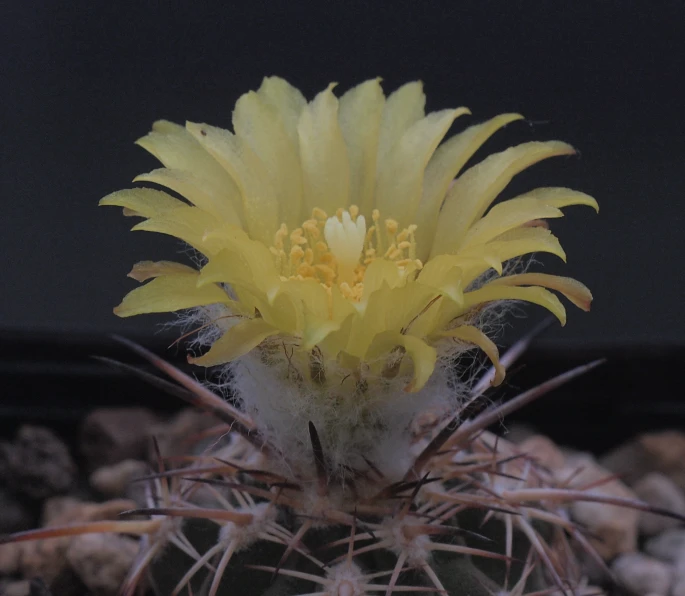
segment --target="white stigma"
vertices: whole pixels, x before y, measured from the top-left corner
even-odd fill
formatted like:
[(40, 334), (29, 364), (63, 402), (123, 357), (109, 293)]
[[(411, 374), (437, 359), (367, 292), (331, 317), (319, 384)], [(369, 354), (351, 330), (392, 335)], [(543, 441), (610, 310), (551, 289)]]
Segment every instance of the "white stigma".
[(354, 222), (349, 212), (345, 210), (342, 214), (342, 222), (335, 216), (327, 219), (324, 229), (324, 236), (330, 251), (334, 256), (338, 265), (338, 283), (345, 282), (351, 285), (354, 280), (354, 270), (358, 266), (364, 245), (366, 230), (365, 218), (360, 214)]

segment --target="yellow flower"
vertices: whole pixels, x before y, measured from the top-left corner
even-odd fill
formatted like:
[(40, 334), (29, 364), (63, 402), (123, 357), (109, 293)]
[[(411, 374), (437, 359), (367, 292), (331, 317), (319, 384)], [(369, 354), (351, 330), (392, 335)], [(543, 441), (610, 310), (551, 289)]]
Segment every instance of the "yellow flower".
[(562, 216), (561, 207), (576, 204), (598, 207), (591, 196), (565, 188), (540, 188), (490, 207), (515, 174), (544, 159), (574, 153), (573, 147), (561, 142), (528, 142), (490, 156), (462, 173), (465, 164), (495, 131), (522, 116), (508, 113), (470, 127), (440, 144), (454, 120), (470, 112), (465, 107), (424, 114), (425, 97), (420, 82), (409, 83), (385, 98), (378, 80), (366, 81), (336, 99), (332, 84), (308, 103), (299, 91), (282, 79), (270, 76), (257, 91), (244, 94), (235, 105), (232, 132), (204, 124), (155, 122), (152, 132), (137, 142), (165, 165), (134, 180), (164, 186), (188, 201), (148, 188), (125, 189), (105, 197), (100, 204), (124, 207), (125, 213), (145, 218), (133, 228), (177, 236), (207, 259), (200, 271), (171, 261), (137, 263), (130, 275), (139, 281), (152, 280), (128, 294), (114, 312), (121, 316), (212, 306), (219, 337), (195, 363), (210, 366), (234, 361), (254, 352), (262, 362), (272, 362), (300, 385), (339, 387), (350, 377), (355, 390), (400, 378), (406, 391), (418, 391), (429, 381), (440, 358), (478, 345), (497, 366), (497, 383), (503, 376), (494, 343), (477, 327), (478, 317), (486, 305), (506, 300), (522, 300), (542, 305), (565, 323), (565, 309), (550, 288), (586, 311), (592, 299), (586, 287), (574, 280), (536, 272), (501, 276), (506, 261), (534, 252), (547, 252), (566, 258), (560, 244), (540, 220)]

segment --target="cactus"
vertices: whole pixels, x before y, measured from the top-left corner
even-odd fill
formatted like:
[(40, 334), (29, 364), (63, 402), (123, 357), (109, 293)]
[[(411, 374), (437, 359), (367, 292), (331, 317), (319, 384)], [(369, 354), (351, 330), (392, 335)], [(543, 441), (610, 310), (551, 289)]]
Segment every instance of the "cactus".
[[(273, 472), (271, 447), (253, 439), (250, 420), (188, 376), (142, 348), (126, 341), (135, 351), (190, 391), (181, 396), (223, 420), (209, 449), (200, 447), (187, 465), (167, 471), (163, 456), (158, 458), (159, 472), (149, 476), (149, 507), (124, 513), (159, 520), (159, 529), (145, 536), (141, 553), (121, 593), (132, 595), (148, 568), (158, 594), (246, 594), (331, 595), (435, 592), (452, 595), (531, 594), (557, 590), (561, 594), (596, 594), (598, 589), (587, 586), (575, 554), (582, 549), (606, 569), (582, 530), (569, 518), (568, 503), (581, 500), (604, 502), (614, 506), (655, 510), (637, 501), (614, 498), (557, 483), (549, 471), (537, 463), (534, 457), (487, 430), (495, 421), (600, 364), (600, 360), (564, 373), (504, 404), (487, 406), (479, 413), (468, 415), (473, 406), (480, 406), (494, 370), (484, 375), (463, 407), (447, 417), (427, 413), (412, 428), (411, 464), (401, 481), (389, 482), (370, 461), (367, 469), (355, 471), (355, 481), (344, 487), (333, 485), (316, 427), (310, 423), (310, 473), (292, 478)], [(514, 346), (501, 360), (509, 364), (533, 334)], [(147, 376), (125, 364), (113, 365)], [(369, 497), (358, 496), (362, 489)]]
[[(232, 132), (204, 124), (156, 122), (151, 132), (137, 142), (165, 165), (134, 180), (163, 186), (184, 198), (146, 187), (108, 194), (100, 204), (123, 207), (125, 215), (144, 218), (133, 228), (176, 236), (195, 251), (195, 266), (166, 261), (137, 263), (129, 275), (144, 285), (130, 292), (114, 312), (123, 317), (155, 312), (178, 312), (191, 337), (189, 362), (217, 370), (214, 391), (131, 342), (129, 346), (176, 382), (112, 362), (213, 414), (219, 421), (211, 446), (197, 449), (180, 463), (158, 454), (157, 470), (148, 477), (148, 506), (125, 514), (129, 519), (18, 535), (13, 540), (96, 531), (122, 532), (141, 535), (141, 551), (121, 592), (132, 595), (147, 582), (161, 594), (234, 594), (358, 596), (369, 594), (591, 594), (575, 557), (578, 548), (601, 561), (567, 511), (573, 500), (603, 501), (615, 506), (646, 508), (642, 503), (606, 498), (580, 487), (562, 485), (534, 458), (488, 432), (488, 427), (508, 413), (598, 364), (576, 368), (502, 405), (488, 406), (488, 387), (499, 385), (529, 337), (501, 358), (493, 339), (512, 300), (540, 304), (565, 324), (566, 310), (551, 289), (587, 311), (593, 298), (589, 290), (575, 279), (525, 271), (525, 255), (543, 251), (565, 258), (565, 253), (545, 222), (570, 205), (598, 206), (591, 196), (565, 188), (540, 188), (492, 206), (493, 201), (515, 175), (545, 158), (574, 154), (573, 147), (558, 141), (524, 143), (492, 155), (462, 172), (465, 165), (492, 133), (523, 116), (507, 113), (471, 127), (440, 144), (455, 120), (470, 113), (466, 107), (425, 114), (422, 84), (410, 82), (385, 98), (378, 79), (365, 82), (337, 98), (331, 85), (309, 102), (288, 82), (273, 76), (235, 103)], [(478, 347), (493, 364), (486, 373), (471, 352)]]

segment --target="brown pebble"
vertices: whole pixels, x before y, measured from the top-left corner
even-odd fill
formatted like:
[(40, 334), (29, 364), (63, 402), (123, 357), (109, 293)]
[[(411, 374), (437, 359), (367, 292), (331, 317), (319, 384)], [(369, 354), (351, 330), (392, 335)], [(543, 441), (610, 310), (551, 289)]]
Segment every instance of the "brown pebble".
[(91, 474), (89, 481), (90, 485), (98, 492), (108, 497), (125, 497), (130, 498), (142, 505), (145, 489), (145, 483), (141, 482), (136, 483), (135, 480), (150, 473), (149, 465), (142, 461), (128, 459), (113, 465), (100, 468)]
[(39, 500), (68, 491), (75, 481), (77, 470), (66, 445), (49, 429), (38, 426), (23, 425), (19, 430), (13, 443), (0, 443), (0, 468), (7, 486), (13, 493), (23, 495), (31, 499)]
[[(187, 455), (192, 452), (193, 440), (195, 436), (205, 430), (218, 424), (215, 418), (203, 412), (190, 408), (186, 408), (167, 421), (158, 423), (148, 430), (150, 436), (156, 439), (160, 453), (165, 457), (172, 457), (176, 455)], [(148, 441), (148, 459), (152, 462), (156, 462), (156, 454), (153, 448), (152, 441)]]
[(10, 543), (0, 545), (0, 575), (12, 575), (18, 572), (21, 553), (20, 544)]
[(681, 489), (685, 491), (685, 433), (675, 430), (663, 431), (643, 434), (618, 447), (600, 458), (601, 465), (611, 471), (621, 475), (628, 484), (632, 485), (647, 474), (654, 472), (660, 472), (667, 476)]
[(143, 408), (104, 408), (93, 411), (84, 422), (81, 432), (81, 450), (86, 460), (89, 471), (107, 465), (111, 465), (127, 459), (145, 459), (149, 437), (150, 429), (159, 422), (158, 417), (150, 410)]
[[(41, 578), (55, 594), (62, 596), (76, 595), (82, 593), (82, 584), (67, 562), (67, 552), (76, 537), (59, 537), (50, 539), (29, 541), (19, 543), (0, 545), (0, 573), (23, 575), (26, 579)], [(117, 519), (118, 514), (127, 509), (135, 508), (136, 504), (132, 500), (120, 499), (99, 503), (81, 502), (71, 497), (54, 497), (45, 503), (43, 518), (46, 526), (59, 526), (74, 523)], [(100, 535), (109, 540), (113, 535)]]
[(69, 564), (73, 570), (93, 596), (116, 596), (129, 571), (138, 551), (138, 543), (134, 539), (118, 535), (91, 534), (77, 537), (71, 541), (66, 555)]

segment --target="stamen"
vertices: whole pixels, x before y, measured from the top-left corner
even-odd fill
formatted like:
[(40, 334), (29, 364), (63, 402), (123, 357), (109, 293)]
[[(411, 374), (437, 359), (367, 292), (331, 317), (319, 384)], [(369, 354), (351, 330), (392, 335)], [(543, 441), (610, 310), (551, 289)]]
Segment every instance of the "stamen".
[(329, 218), (328, 217), (325, 211), (317, 207), (315, 207), (312, 211), (312, 218), (317, 220), (320, 221), (325, 221)]
[(331, 289), (335, 284), (346, 299), (357, 302), (363, 298), (365, 268), (378, 258), (392, 261), (401, 271), (421, 269), (423, 265), (416, 257), (415, 224), (400, 230), (398, 221), (391, 219), (381, 221), (381, 214), (376, 208), (371, 214), (373, 225), (367, 229), (365, 217), (359, 214), (359, 208), (352, 204), (348, 210), (340, 208), (333, 217), (328, 217), (322, 209), (314, 208), (310, 219), (303, 222), (302, 226), (290, 232), (285, 224), (281, 224), (274, 236), (274, 242), (270, 249), (282, 280), (298, 280), (313, 279), (322, 284), (332, 300)]

